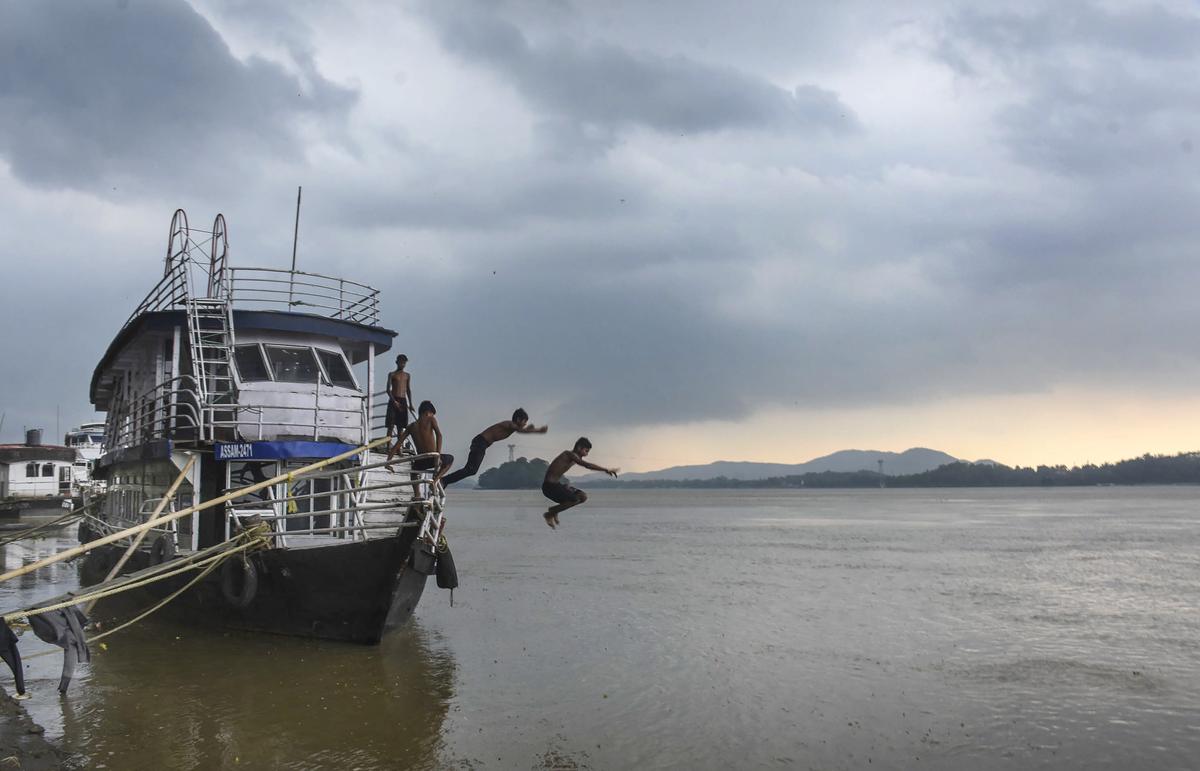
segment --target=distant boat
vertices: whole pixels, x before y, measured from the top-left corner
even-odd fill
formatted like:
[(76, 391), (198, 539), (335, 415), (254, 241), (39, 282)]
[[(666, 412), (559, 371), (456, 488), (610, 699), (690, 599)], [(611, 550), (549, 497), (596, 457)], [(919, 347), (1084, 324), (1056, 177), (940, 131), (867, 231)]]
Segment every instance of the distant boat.
[(81, 424), (78, 428), (68, 431), (64, 437), (64, 445), (74, 450), (75, 456), (72, 466), (72, 481), (75, 493), (90, 487), (92, 482), (92, 469), (96, 461), (103, 455), (105, 444), (105, 422), (90, 422)]
[[(347, 279), (297, 271), (229, 265), (224, 217), (218, 215), (211, 230), (191, 230), (181, 209), (173, 218), (163, 276), (116, 334), (94, 370), (90, 386), (91, 403), (107, 416), (101, 432), (85, 426), (79, 430), (104, 449), (93, 461), (89, 476), (105, 484), (95, 512), (80, 527), (83, 542), (147, 521), (157, 507), (172, 512), (365, 445), (382, 417), (373, 403), (374, 359), (389, 349), (396, 333), (381, 326), (379, 290)], [(432, 570), (427, 558), (444, 525), (441, 485), (424, 483), (429, 473), (393, 473), (381, 468), (381, 457), (363, 451), (328, 468), (186, 516), (149, 535), (128, 563), (134, 571), (166, 560), (197, 558), (254, 523), (264, 523), (271, 547), (228, 562), (173, 601), (166, 609), (192, 622), (238, 629), (376, 644), (386, 630), (410, 617)], [(183, 588), (196, 571), (146, 585), (113, 598), (142, 608)], [(90, 551), (83, 568), (85, 583), (101, 581), (127, 549), (128, 539)], [(171, 501), (162, 499), (192, 457), (196, 459)], [(356, 376), (352, 367), (365, 364), (365, 381)]]
[(64, 504), (69, 507), (72, 493), (72, 469), (75, 453), (69, 447), (42, 444), (42, 429), (26, 430), (25, 444), (0, 444), (0, 518), (61, 513)]

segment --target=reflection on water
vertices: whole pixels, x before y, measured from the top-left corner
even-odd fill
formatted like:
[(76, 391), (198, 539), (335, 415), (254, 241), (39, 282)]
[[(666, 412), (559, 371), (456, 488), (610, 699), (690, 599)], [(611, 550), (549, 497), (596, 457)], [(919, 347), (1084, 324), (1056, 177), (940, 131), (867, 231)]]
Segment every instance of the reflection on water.
[[(453, 694), (456, 667), (451, 653), (418, 623), (408, 624), (374, 647), (233, 632), (212, 631), (154, 621), (140, 624), (109, 639), (104, 650), (96, 650), (90, 667), (81, 667), (65, 699), (54, 692), (62, 655), (27, 632), (19, 644), (24, 655), (51, 649), (53, 655), (29, 658), (31, 699), (23, 704), (81, 768), (139, 769), (244, 767), (249, 768), (433, 768), (439, 765), (444, 723)], [(0, 592), (6, 609), (73, 588), (77, 581), (74, 565), (47, 569), (54, 582), (37, 583), (32, 579)], [(9, 547), (4, 556), (9, 568), (73, 544), (68, 535), (26, 547)]]
[(250, 768), (300, 767), (381, 768), (403, 760), (405, 767), (434, 766), (454, 681), (454, 663), (445, 651), (433, 652), (424, 631), (412, 624), (376, 648), (240, 634), (215, 635), (146, 626), (113, 642), (93, 663), (91, 676), (68, 701), (63, 716), (64, 748), (89, 758), (89, 767), (212, 768), (242, 764)]
[[(252, 635), (212, 633), (152, 622), (113, 637), (60, 701), (55, 692), (61, 654), (30, 660), (31, 714), (87, 766), (115, 768), (712, 768), (933, 769), (1193, 768), (1200, 749), (1200, 509), (1196, 487), (1051, 490), (859, 491), (598, 491), (554, 532), (543, 525), (538, 492), (453, 493), (450, 535), (461, 581), (453, 607), (431, 586), (411, 623), (373, 648)], [(60, 592), (75, 580), (72, 565), (0, 589), (3, 608)], [(2, 550), (7, 568), (55, 549), (47, 542)], [(27, 633), (23, 654), (46, 648)]]

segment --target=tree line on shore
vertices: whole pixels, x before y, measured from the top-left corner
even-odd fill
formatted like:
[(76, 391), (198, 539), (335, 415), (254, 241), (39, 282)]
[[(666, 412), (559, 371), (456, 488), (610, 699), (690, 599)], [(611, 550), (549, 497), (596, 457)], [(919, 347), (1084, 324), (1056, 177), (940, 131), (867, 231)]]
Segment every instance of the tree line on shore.
[[(929, 471), (909, 475), (887, 476), (868, 470), (849, 472), (817, 472), (752, 480), (740, 480), (723, 477), (685, 480), (647, 480), (593, 479), (573, 483), (581, 487), (598, 488), (659, 489), (674, 488), (723, 489), (824, 488), (879, 488), (1042, 486), (1080, 486), (1158, 484), (1200, 484), (1200, 452), (1185, 452), (1174, 455), (1144, 455), (1140, 457), (1100, 465), (1011, 467), (1000, 464), (959, 462), (946, 464)], [(529, 460), (523, 457), (485, 471), (477, 481), (481, 489), (538, 489), (541, 485), (548, 463), (539, 457)]]
[(1200, 484), (1200, 452), (1186, 452), (1175, 455), (1144, 455), (1140, 457), (1100, 465), (1011, 467), (1000, 464), (959, 462), (946, 464), (929, 471), (909, 475), (887, 476), (868, 470), (849, 472), (818, 472), (753, 480), (740, 480), (721, 477), (691, 480), (587, 480), (576, 485), (593, 488), (699, 488), (762, 489), (785, 488), (876, 488), (883, 486), (894, 488), (1022, 486), (1079, 486), (1157, 484)]

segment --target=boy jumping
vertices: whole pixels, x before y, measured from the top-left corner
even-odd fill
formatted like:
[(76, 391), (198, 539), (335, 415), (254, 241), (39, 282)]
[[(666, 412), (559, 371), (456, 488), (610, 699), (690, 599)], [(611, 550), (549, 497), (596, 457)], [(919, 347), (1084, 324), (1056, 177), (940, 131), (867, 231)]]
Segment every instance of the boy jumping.
[(549, 508), (544, 515), (547, 525), (554, 529), (559, 523), (558, 514), (567, 509), (585, 502), (589, 498), (585, 492), (560, 481), (563, 476), (572, 466), (577, 464), (588, 469), (605, 473), (613, 477), (617, 476), (619, 468), (610, 469), (589, 462), (583, 459), (589, 454), (592, 445), (586, 437), (581, 437), (576, 442), (572, 450), (561, 452), (548, 466), (541, 489), (545, 496), (557, 504)]
[(529, 416), (523, 408), (518, 408), (513, 414), (511, 420), (506, 420), (492, 425), (472, 439), (466, 463), (464, 467), (444, 477), (442, 484), (444, 488), (458, 481), (476, 474), (484, 458), (487, 448), (496, 442), (507, 438), (514, 433), (547, 433), (548, 426), (537, 427), (529, 423)]

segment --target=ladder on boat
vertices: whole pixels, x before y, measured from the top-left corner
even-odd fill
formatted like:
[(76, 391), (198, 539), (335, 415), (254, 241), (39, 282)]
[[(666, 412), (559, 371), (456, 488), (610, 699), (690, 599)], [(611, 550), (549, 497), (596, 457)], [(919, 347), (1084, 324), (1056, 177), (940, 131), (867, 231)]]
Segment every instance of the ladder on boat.
[(216, 423), (232, 422), (236, 404), (235, 389), (232, 368), (233, 329), (230, 305), (224, 298), (188, 298), (186, 302), (191, 356), (201, 419), (198, 439), (216, 440)]

